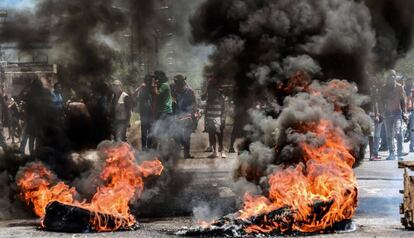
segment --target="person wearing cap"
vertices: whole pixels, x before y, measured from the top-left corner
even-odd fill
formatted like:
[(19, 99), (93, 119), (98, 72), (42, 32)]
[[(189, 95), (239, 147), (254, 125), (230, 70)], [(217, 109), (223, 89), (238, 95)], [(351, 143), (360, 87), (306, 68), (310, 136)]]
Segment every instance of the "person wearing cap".
[[(208, 83), (207, 90), (207, 101), (205, 115), (206, 125), (209, 136), (209, 142), (213, 150), (212, 154), (207, 157), (210, 158), (216, 158), (219, 156), (218, 152), (219, 152), (222, 159), (227, 157), (224, 151), (223, 140), (223, 133), (225, 126), (225, 119), (226, 115), (225, 110), (225, 101), (223, 93), (220, 91), (219, 86), (215, 78), (210, 78)], [(219, 146), (218, 151), (216, 146), (218, 141)]]
[(397, 82), (401, 77), (396, 71), (392, 70), (387, 80), (386, 84), (384, 88), (383, 97), (384, 119), (386, 131), (389, 154), (387, 160), (396, 160), (395, 153), (394, 137), (397, 142), (397, 156), (399, 160), (403, 160), (401, 158), (407, 154), (403, 152), (403, 131), (402, 133), (403, 116), (407, 116), (406, 98), (403, 86)]
[(172, 146), (171, 145), (172, 139), (174, 138), (173, 115), (173, 104), (172, 91), (170, 86), (168, 83), (168, 79), (166, 75), (163, 71), (154, 71), (154, 79), (155, 77), (153, 88), (153, 104), (154, 116), (155, 120), (152, 126), (150, 135), (152, 136), (152, 147), (160, 149), (161, 151), (165, 150), (161, 148)]
[(114, 138), (117, 141), (123, 141), (123, 142), (127, 141), (127, 129), (129, 126), (131, 115), (131, 104), (129, 95), (123, 90), (122, 84), (120, 80), (115, 80), (112, 84), (113, 93), (112, 104), (112, 118)]
[(175, 100), (176, 105), (176, 109), (175, 113), (176, 115), (177, 131), (177, 138), (179, 142), (180, 142), (184, 149), (184, 158), (189, 159), (194, 158), (190, 153), (191, 135), (194, 129), (194, 122), (193, 117), (196, 110), (196, 104), (195, 93), (187, 83), (186, 81), (186, 77), (180, 74), (179, 74), (174, 77), (174, 90), (173, 97)]

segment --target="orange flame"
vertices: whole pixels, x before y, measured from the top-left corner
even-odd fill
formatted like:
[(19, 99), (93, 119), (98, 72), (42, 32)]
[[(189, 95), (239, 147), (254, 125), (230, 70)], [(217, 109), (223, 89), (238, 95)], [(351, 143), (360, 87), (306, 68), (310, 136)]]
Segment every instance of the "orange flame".
[[(246, 219), (263, 214), (267, 214), (283, 207), (289, 207), (294, 213), (294, 224), (292, 228), (294, 231), (307, 232), (314, 232), (323, 230), (330, 227), (338, 222), (352, 218), (355, 212), (357, 204), (357, 182), (352, 167), (355, 162), (355, 158), (350, 154), (350, 148), (346, 145), (341, 130), (336, 128), (330, 121), (324, 120), (319, 121), (321, 122), (306, 126), (305, 131), (313, 133), (319, 138), (323, 138), (324, 142), (319, 146), (314, 145), (304, 142), (300, 144), (304, 154), (304, 163), (299, 164), (295, 167), (273, 173), (270, 177), (269, 182), (270, 187), (268, 197), (246, 194), (244, 208), (240, 213), (240, 219)], [(267, 233), (281, 228), (278, 224), (268, 225), (261, 224), (249, 226), (245, 230), (249, 233), (255, 233), (262, 232)], [(317, 203), (333, 204), (326, 207), (327, 211), (323, 211), (322, 215), (315, 212), (313, 206)]]
[(45, 215), (46, 206), (51, 202), (56, 201), (66, 204), (70, 204), (73, 203), (73, 198), (76, 194), (76, 190), (74, 188), (70, 188), (65, 183), (60, 182), (53, 186), (51, 186), (55, 179), (51, 171), (46, 168), (42, 163), (37, 162), (30, 165), (30, 167), (25, 170), (21, 178), (16, 182), (22, 191), (22, 195), (27, 204), (33, 203), (34, 207), (34, 211), (37, 216), (42, 217)]
[(163, 170), (163, 166), (159, 160), (151, 161), (146, 161), (139, 165), (137, 163), (133, 151), (129, 145), (124, 143), (117, 147), (107, 149), (103, 151), (107, 156), (106, 163), (100, 177), (106, 184), (98, 188), (90, 203), (76, 201), (75, 197), (77, 193), (75, 188), (71, 188), (62, 182), (52, 186), (54, 178), (53, 174), (40, 162), (34, 163), (24, 169), (23, 174), (18, 180), (17, 183), (22, 192), (22, 196), (27, 203), (33, 203), (35, 214), (42, 218), (45, 216), (47, 205), (55, 201), (65, 204), (79, 207), (90, 210), (95, 213), (110, 215), (116, 218), (115, 224), (115, 228), (110, 228), (105, 217), (96, 215), (92, 218), (91, 223), (97, 231), (108, 231), (133, 226), (136, 222), (135, 218), (130, 212), (129, 203), (135, 195), (140, 196), (144, 187), (143, 178), (153, 175), (160, 175)]

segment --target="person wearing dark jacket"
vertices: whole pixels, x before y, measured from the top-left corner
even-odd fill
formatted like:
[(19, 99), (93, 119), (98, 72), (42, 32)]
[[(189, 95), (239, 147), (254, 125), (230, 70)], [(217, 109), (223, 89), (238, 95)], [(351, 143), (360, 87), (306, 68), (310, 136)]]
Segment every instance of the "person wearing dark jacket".
[(175, 85), (173, 98), (174, 97), (176, 104), (176, 113), (177, 134), (177, 138), (179, 142), (180, 142), (184, 149), (184, 158), (189, 159), (194, 158), (190, 153), (191, 135), (194, 129), (193, 118), (196, 108), (195, 92), (191, 88), (186, 82), (186, 77), (179, 74), (174, 77), (174, 85)]
[(22, 136), (20, 148), (21, 152), (24, 153), (27, 142), (29, 142), (29, 149), (30, 155), (33, 155), (36, 149), (44, 146), (49, 147), (53, 147), (57, 149), (62, 149), (61, 147), (60, 141), (56, 139), (57, 124), (56, 111), (53, 105), (52, 98), (49, 90), (45, 88), (39, 78), (34, 78), (22, 94), (22, 98), (24, 102), (24, 118), (23, 118), (25, 125)]
[(150, 135), (151, 128), (154, 121), (153, 98), (154, 100), (153, 94), (154, 76), (150, 75), (146, 75), (144, 79), (144, 84), (136, 90), (135, 94), (137, 99), (139, 110), (141, 125), (141, 138), (142, 148), (144, 151), (152, 148), (152, 139)]
[[(7, 146), (3, 132), (3, 120), (0, 120), (0, 148), (1, 147), (2, 147), (4, 151), (7, 147)], [(3, 117), (5, 112), (4, 109), (3, 105), (6, 105), (6, 102), (4, 100), (4, 95), (2, 90), (0, 88), (0, 107), (1, 105), (0, 112), (0, 119)]]

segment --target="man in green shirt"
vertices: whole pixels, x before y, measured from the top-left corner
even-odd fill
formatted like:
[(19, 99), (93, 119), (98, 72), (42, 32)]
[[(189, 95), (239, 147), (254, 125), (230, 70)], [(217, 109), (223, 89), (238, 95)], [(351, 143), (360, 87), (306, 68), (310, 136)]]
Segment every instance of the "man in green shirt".
[(170, 151), (170, 143), (166, 143), (174, 136), (172, 125), (173, 119), (172, 115), (173, 113), (173, 102), (171, 89), (168, 83), (168, 79), (165, 73), (161, 71), (154, 72), (155, 80), (155, 84), (153, 87), (153, 94), (154, 98), (153, 102), (153, 106), (155, 118), (155, 122), (151, 130), (151, 132), (154, 137), (154, 147), (162, 151)]
[(173, 112), (173, 102), (170, 85), (168, 83), (168, 79), (165, 73), (161, 71), (157, 71), (155, 72), (156, 84), (157, 84), (154, 88), (155, 101), (156, 109), (156, 119), (160, 119), (172, 114)]

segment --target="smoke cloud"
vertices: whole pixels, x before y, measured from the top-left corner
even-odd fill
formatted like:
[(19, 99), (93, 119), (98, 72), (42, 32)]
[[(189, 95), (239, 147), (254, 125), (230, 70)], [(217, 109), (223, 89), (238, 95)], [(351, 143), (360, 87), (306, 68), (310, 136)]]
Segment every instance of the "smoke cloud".
[(393, 1), (383, 0), (376, 1), (372, 0), (365, 0), (366, 5), (369, 7), (372, 17), (372, 23), (376, 33), (376, 45), (374, 49), (376, 56), (376, 64), (380, 67), (390, 68), (394, 67), (396, 61), (406, 54), (412, 47), (414, 30), (412, 24), (414, 17), (411, 13), (414, 8), (414, 3), (410, 1), (400, 0)]
[[(214, 46), (214, 51), (209, 57), (209, 63), (205, 68), (206, 72), (215, 76), (221, 84), (232, 83), (234, 87), (234, 98), (236, 109), (235, 119), (248, 118), (248, 122), (244, 129), (249, 140), (247, 151), (240, 156), (241, 163), (235, 176), (259, 185), (266, 191), (267, 176), (277, 170), (284, 169), (286, 165), (300, 163), (303, 156), (298, 144), (305, 141), (314, 145), (324, 143), (316, 135), (298, 129), (298, 125), (318, 122), (324, 119), (331, 121), (340, 131), (359, 163), (363, 157), (367, 136), (371, 131), (370, 120), (362, 108), (369, 102), (368, 98), (358, 93), (368, 93), (367, 70), (374, 68), (379, 71), (393, 67), (397, 59), (401, 58), (411, 47), (413, 34), (412, 17), (408, 12), (413, 10), (414, 4), (405, 1), (299, 0), (231, 0), (227, 1), (206, 0), (190, 19), (192, 30), (192, 41), (196, 44), (204, 44)], [(263, 109), (276, 104), (280, 106), (271, 106), (275, 116), (269, 116)]]
[(357, 159), (357, 164), (364, 158), (366, 139), (365, 135), (369, 134), (371, 130), (371, 121), (369, 117), (361, 107), (364, 104), (368, 102), (368, 97), (357, 94), (357, 86), (346, 81), (337, 80), (333, 80), (328, 83), (322, 83), (315, 81), (309, 86), (308, 90), (312, 92), (322, 92), (319, 94), (314, 94), (306, 92), (301, 92), (297, 94), (286, 98), (282, 111), (276, 119), (264, 115), (264, 113), (259, 111), (250, 111), (252, 120), (252, 124), (247, 128), (250, 133), (250, 138), (255, 142), (250, 144), (249, 151), (241, 156), (241, 165), (237, 174), (259, 184), (266, 181), (262, 177), (272, 173), (276, 170), (285, 168), (277, 165), (300, 163), (303, 157), (301, 149), (299, 145), (303, 142), (317, 146), (323, 145), (324, 141), (320, 137), (316, 136), (312, 133), (308, 133), (298, 129), (301, 125), (305, 125), (318, 122), (322, 120), (329, 120), (338, 128), (342, 131), (343, 137)]
[(79, 83), (85, 83), (85, 80), (90, 81), (98, 79), (104, 79), (110, 76), (113, 69), (112, 62), (115, 52), (109, 45), (102, 41), (102, 36), (109, 36), (123, 29), (128, 25), (125, 17), (120, 10), (112, 7), (111, 1), (83, 1), (79, 0), (71, 1), (56, 1), (46, 0), (37, 5), (36, 16), (46, 16), (50, 23), (50, 30), (52, 34), (51, 42), (56, 49), (52, 51), (56, 53), (57, 62), (63, 66), (63, 72), (60, 74), (63, 78), (68, 77), (63, 81), (77, 89)]
[[(212, 73), (223, 81), (235, 79), (237, 98), (246, 98), (246, 93), (254, 96), (255, 90), (247, 89), (258, 84), (263, 85), (265, 80), (269, 84), (276, 82), (284, 83), (298, 68), (318, 76), (322, 80), (334, 78), (344, 78), (358, 84), (361, 90), (367, 90), (364, 81), (368, 64), (375, 63), (379, 68), (390, 67), (411, 47), (413, 32), (411, 11), (414, 5), (406, 1), (328, 1), (324, 0), (314, 1), (255, 1), (241, 0), (225, 1), (212, 0), (204, 2), (191, 19), (193, 43), (213, 45), (216, 49), (210, 57), (210, 64), (205, 70)], [(265, 88), (260, 86), (258, 90)]]

